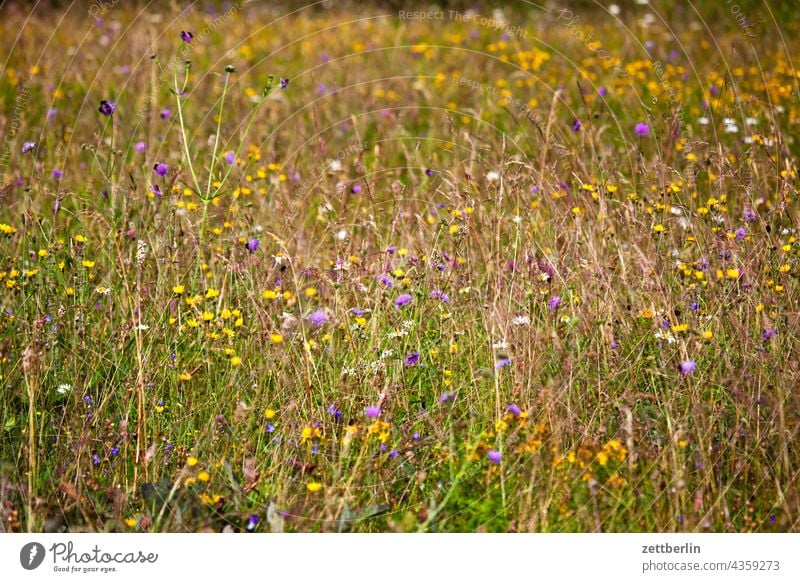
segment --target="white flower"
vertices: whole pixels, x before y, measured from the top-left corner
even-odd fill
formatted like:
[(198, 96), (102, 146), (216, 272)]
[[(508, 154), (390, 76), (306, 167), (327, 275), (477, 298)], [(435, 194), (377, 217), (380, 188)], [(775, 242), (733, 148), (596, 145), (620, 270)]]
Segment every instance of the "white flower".
[(489, 171), (486, 175), (486, 177), (487, 181), (492, 182), (498, 181), (500, 178), (500, 174), (496, 171)]
[(615, 4), (612, 4), (608, 6), (608, 10), (611, 15), (616, 16), (620, 14), (621, 10), (619, 6)]
[(709, 118), (704, 116), (699, 118), (697, 120), (700, 125), (708, 125), (710, 122)]
[(69, 393), (72, 389), (72, 385), (68, 383), (62, 383), (57, 387), (56, 392), (61, 395), (63, 395)]
[(330, 170), (336, 172), (341, 171), (342, 167), (342, 164), (340, 160), (336, 159), (334, 159), (329, 163)]
[(512, 320), (512, 325), (519, 326), (526, 325), (530, 325), (531, 321), (529, 316), (525, 315), (517, 315)]

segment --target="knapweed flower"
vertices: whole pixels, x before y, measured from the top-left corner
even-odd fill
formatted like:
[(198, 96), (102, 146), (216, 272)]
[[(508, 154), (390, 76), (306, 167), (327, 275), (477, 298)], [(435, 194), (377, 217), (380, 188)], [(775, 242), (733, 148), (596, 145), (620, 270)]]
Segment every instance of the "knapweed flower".
[(328, 408), (326, 412), (331, 415), (336, 419), (340, 419), (342, 415), (342, 413), (341, 409), (334, 404), (331, 404)]
[(560, 305), (561, 305), (562, 301), (561, 297), (557, 295), (552, 295), (548, 302), (548, 308), (552, 311), (556, 311)]
[(378, 278), (379, 283), (388, 288), (392, 288), (394, 284), (390, 276), (386, 274), (381, 274)]
[(114, 101), (108, 100), (101, 100), (98, 110), (101, 114), (108, 117), (112, 116), (116, 109), (116, 105), (115, 105)]
[(697, 366), (696, 362), (692, 360), (685, 360), (679, 364), (678, 369), (682, 377), (684, 377), (692, 373), (696, 370)]
[(500, 452), (496, 450), (491, 450), (487, 452), (487, 457), (490, 462), (494, 464), (500, 464), (502, 460), (502, 456)]
[(405, 359), (405, 364), (408, 366), (414, 366), (419, 362), (420, 358), (420, 353), (415, 351), (408, 354)]
[(511, 364), (511, 359), (507, 357), (500, 357), (495, 364), (495, 369), (498, 370)]
[(394, 302), (395, 307), (402, 307), (408, 305), (412, 300), (412, 296), (409, 294), (402, 294), (398, 296)]
[(182, 40), (188, 44), (192, 41), (194, 35), (190, 32), (186, 31), (181, 31), (180, 36)]
[(439, 290), (435, 290), (430, 293), (430, 297), (433, 299), (438, 299), (444, 303), (449, 303), (449, 296), (445, 293)]
[(522, 411), (521, 411), (520, 407), (515, 404), (512, 403), (507, 406), (507, 411), (511, 413), (514, 417), (519, 417)]
[(360, 185), (356, 184), (351, 187), (351, 192), (356, 195), (361, 193), (362, 189), (362, 188)]
[(318, 310), (311, 313), (308, 318), (311, 323), (316, 326), (321, 326), (328, 322), (328, 317), (322, 310)]
[(146, 144), (144, 141), (140, 141), (135, 144), (134, 149), (138, 152), (143, 154), (146, 150)]
[(372, 419), (376, 419), (380, 416), (381, 412), (380, 407), (376, 406), (370, 406), (365, 409), (365, 414), (368, 418)]
[(225, 154), (224, 158), (225, 162), (229, 165), (233, 165), (234, 164), (236, 160), (236, 156), (234, 152), (230, 151)]
[(60, 180), (63, 176), (63, 172), (60, 169), (56, 168), (52, 170), (52, 175), (56, 180)]
[(164, 176), (169, 172), (169, 167), (167, 164), (163, 163), (156, 163), (153, 167), (156, 174), (163, 177)]
[(36, 142), (32, 141), (27, 141), (23, 143), (22, 149), (22, 153), (24, 154), (28, 153), (33, 150), (36, 146)]
[(257, 251), (260, 245), (260, 242), (258, 238), (254, 238), (249, 240), (248, 240), (246, 244), (245, 245), (247, 250), (251, 253), (253, 253)]
[(777, 331), (773, 328), (769, 328), (762, 332), (762, 340), (769, 340), (775, 336), (776, 334), (777, 336)]
[(600, 97), (605, 97), (608, 93), (606, 87), (602, 86), (598, 88), (597, 93)]
[(747, 229), (743, 227), (740, 227), (735, 230), (734, 235), (736, 240), (738, 241), (742, 241), (747, 237), (748, 233)]
[(446, 391), (441, 394), (439, 399), (439, 403), (441, 404), (452, 403), (455, 399), (455, 393), (451, 391)]
[(577, 133), (581, 128), (582, 127), (582, 123), (579, 119), (575, 119), (574, 123), (572, 125), (572, 131)]
[(636, 124), (635, 129), (636, 136), (643, 137), (649, 134), (650, 128), (648, 124), (641, 122)]
[(167, 108), (165, 108), (161, 111), (160, 116), (161, 120), (168, 120), (171, 114), (171, 110)]
[(280, 80), (280, 85), (283, 90), (287, 89), (287, 88), (289, 84), (289, 80), (290, 79), (281, 77)]

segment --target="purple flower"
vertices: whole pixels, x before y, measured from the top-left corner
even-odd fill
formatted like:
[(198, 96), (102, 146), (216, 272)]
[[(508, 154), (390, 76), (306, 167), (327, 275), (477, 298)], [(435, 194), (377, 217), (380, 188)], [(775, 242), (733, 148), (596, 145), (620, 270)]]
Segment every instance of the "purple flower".
[(97, 465), (101, 463), (101, 458), (96, 454), (95, 454), (92, 456), (92, 460), (95, 465)]
[(327, 413), (335, 417), (337, 420), (341, 418), (342, 414), (342, 412), (335, 404), (331, 404), (327, 410)]
[(248, 240), (245, 246), (250, 253), (253, 253), (257, 251), (260, 245), (260, 243), (259, 239), (255, 238)]
[(23, 143), (22, 149), (22, 153), (24, 154), (28, 153), (33, 150), (36, 146), (36, 142), (32, 141), (27, 141)]
[(491, 463), (496, 464), (500, 464), (502, 460), (502, 456), (500, 452), (496, 450), (491, 450), (487, 452), (487, 457)]
[(52, 170), (52, 176), (57, 180), (61, 179), (63, 175), (63, 173), (60, 169), (56, 168)]
[(747, 229), (743, 227), (740, 227), (735, 230), (735, 237), (737, 241), (742, 241), (747, 237), (748, 233)]
[(281, 89), (286, 90), (289, 84), (289, 80), (290, 79), (281, 77), (280, 80)]
[(388, 457), (393, 459), (398, 457), (399, 456), (399, 452), (398, 451), (393, 449), (388, 455)]
[(180, 36), (183, 41), (187, 43), (191, 43), (192, 40), (194, 35), (190, 32), (186, 31), (181, 31)]
[(156, 163), (153, 167), (156, 174), (163, 177), (167, 174), (169, 170), (169, 166), (167, 164), (163, 163)]
[(224, 157), (225, 161), (228, 165), (232, 165), (234, 164), (236, 160), (236, 156), (234, 152), (231, 151), (226, 153)]
[(420, 353), (415, 351), (416, 352), (412, 352), (406, 356), (405, 361), (406, 366), (414, 366), (419, 362), (420, 358)]
[(311, 323), (316, 326), (321, 326), (328, 322), (328, 317), (322, 310), (318, 310), (311, 313), (308, 318)]
[(421, 437), (419, 432), (414, 432), (416, 433), (413, 433), (412, 437), (411, 437), (414, 442), (419, 441)]
[(649, 134), (651, 128), (645, 123), (641, 122), (636, 124), (635, 128), (635, 132), (639, 137), (643, 137)]
[(685, 360), (679, 364), (678, 369), (682, 377), (684, 377), (692, 373), (696, 370), (697, 366), (696, 362), (692, 360)]
[(360, 317), (364, 315), (365, 311), (365, 310), (359, 307), (354, 307), (350, 309), (350, 312), (357, 317)]
[(146, 144), (144, 141), (140, 141), (135, 144), (134, 149), (138, 152), (143, 154), (146, 150)]
[(446, 391), (440, 395), (439, 402), (441, 404), (452, 403), (455, 399), (455, 393), (451, 391)]
[(499, 359), (498, 359), (495, 365), (495, 369), (498, 370), (511, 364), (511, 359), (507, 357), (503, 357)]
[(763, 341), (764, 340), (768, 340), (777, 335), (777, 331), (773, 328), (769, 328), (769, 329), (764, 330), (761, 335)]
[(597, 93), (600, 97), (604, 97), (606, 96), (608, 92), (606, 88), (603, 86), (602, 86), (598, 88)]
[(397, 250), (399, 248), (395, 245), (389, 245), (391, 246), (387, 247), (386, 252), (388, 254), (394, 254)]
[(119, 453), (119, 449), (120, 450), (118, 446), (113, 446), (110, 450), (110, 451), (111, 456), (115, 456)]
[(429, 168), (425, 170), (425, 174), (429, 177), (433, 177), (435, 171)]
[(275, 428), (274, 424), (270, 423), (266, 425), (265, 432), (272, 434), (275, 430)]
[(367, 418), (374, 419), (378, 418), (381, 413), (380, 407), (376, 406), (370, 406), (365, 409), (365, 414)]
[(746, 222), (753, 222), (757, 220), (757, 215), (752, 205), (747, 204), (745, 207), (743, 213), (743, 217)]
[(116, 109), (116, 106), (114, 102), (110, 100), (101, 100), (98, 110), (101, 114), (107, 117), (112, 116)]
[(56, 108), (50, 108), (48, 111), (46, 116), (47, 120), (51, 120), (52, 119), (57, 115), (58, 111)]
[(580, 130), (582, 126), (582, 122), (578, 119), (576, 119), (573, 124), (572, 127), (572, 131), (576, 133)]
[(351, 187), (351, 192), (354, 194), (358, 194), (362, 191), (362, 187), (360, 185), (356, 184)]
[(449, 299), (448, 295), (440, 290), (435, 290), (430, 293), (430, 297), (433, 299), (438, 299), (444, 303), (448, 304), (450, 300)]
[(252, 532), (256, 527), (259, 521), (259, 516), (254, 514), (255, 515), (251, 515), (247, 522), (246, 529), (248, 532)]
[(408, 305), (412, 300), (412, 296), (409, 294), (402, 294), (398, 296), (394, 302), (395, 307), (402, 307)]
[(393, 286), (393, 282), (391, 278), (386, 274), (383, 274), (378, 277), (378, 281), (383, 285), (388, 288), (392, 288)]
[(161, 111), (160, 116), (162, 120), (166, 120), (170, 118), (171, 113), (170, 109), (166, 108), (165, 108)]
[(548, 302), (548, 306), (551, 311), (556, 311), (560, 305), (561, 305), (562, 301), (561, 297), (557, 295), (553, 295), (549, 300)]
[(511, 413), (514, 417), (519, 417), (521, 413), (521, 411), (520, 407), (515, 404), (512, 403), (507, 406), (507, 411)]
[(156, 197), (161, 198), (162, 196), (162, 192), (159, 186), (157, 185), (151, 185), (150, 189), (151, 191)]

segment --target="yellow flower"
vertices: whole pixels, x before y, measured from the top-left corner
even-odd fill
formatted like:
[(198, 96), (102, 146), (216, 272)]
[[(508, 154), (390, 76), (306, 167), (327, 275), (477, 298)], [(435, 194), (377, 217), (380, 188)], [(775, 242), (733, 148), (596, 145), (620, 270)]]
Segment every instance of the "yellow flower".
[(313, 287), (308, 287), (310, 288), (305, 289), (304, 293), (307, 298), (311, 298), (317, 295), (317, 289)]
[(197, 458), (193, 456), (188, 456), (186, 462), (189, 467), (192, 467), (198, 464), (198, 460)]
[(204, 471), (200, 471), (197, 476), (197, 480), (201, 482), (207, 482), (210, 480), (210, 476), (208, 472)]
[(307, 485), (307, 490), (312, 493), (318, 492), (322, 487), (322, 484), (318, 482), (309, 482)]
[(185, 286), (183, 285), (177, 285), (172, 288), (174, 293), (178, 295), (182, 295), (183, 294), (185, 290)]
[(237, 356), (233, 356), (230, 360), (230, 364), (235, 367), (240, 365), (242, 361), (241, 357)]
[(0, 223), (0, 233), (8, 235), (12, 235), (17, 232), (16, 228), (10, 225), (2, 223)]
[(95, 265), (95, 261), (84, 260), (83, 259), (82, 264), (85, 268), (90, 269), (94, 267)]
[(284, 340), (283, 336), (282, 335), (277, 333), (274, 333), (270, 335), (270, 339), (273, 344), (281, 344)]
[(662, 224), (655, 224), (652, 229), (654, 233), (659, 234), (665, 233), (666, 231), (666, 227)]
[(136, 526), (137, 525), (137, 521), (134, 517), (129, 517), (124, 520), (125, 525), (128, 527), (132, 528)]
[(269, 300), (273, 300), (278, 298), (278, 293), (272, 290), (265, 290), (262, 294), (262, 298)]
[(731, 268), (726, 270), (726, 277), (730, 279), (738, 279), (740, 274), (739, 270), (734, 268)]
[(273, 419), (276, 415), (276, 410), (269, 408), (271, 409), (266, 409), (264, 413), (264, 417), (268, 420), (269, 420)]

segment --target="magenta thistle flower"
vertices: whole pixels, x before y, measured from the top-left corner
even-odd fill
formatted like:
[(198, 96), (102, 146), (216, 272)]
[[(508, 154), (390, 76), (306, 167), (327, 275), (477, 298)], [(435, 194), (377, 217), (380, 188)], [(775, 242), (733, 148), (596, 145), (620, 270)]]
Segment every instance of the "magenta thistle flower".
[(236, 156), (234, 152), (231, 151), (226, 153), (224, 157), (225, 161), (228, 165), (232, 165), (234, 164), (236, 160)]
[(376, 406), (370, 406), (365, 409), (365, 415), (371, 419), (375, 419), (379, 417), (381, 413), (380, 407)]
[(636, 124), (635, 128), (635, 132), (639, 137), (643, 137), (649, 134), (651, 128), (645, 123), (641, 122)]
[(156, 163), (153, 167), (156, 174), (163, 177), (167, 174), (169, 170), (169, 166), (167, 164), (163, 163)]
[(682, 377), (684, 377), (692, 373), (696, 370), (697, 366), (696, 362), (692, 360), (685, 360), (679, 364), (678, 369)]
[(144, 141), (140, 141), (135, 144), (134, 149), (138, 152), (143, 154), (146, 150), (146, 144)]
[(328, 317), (322, 310), (318, 310), (311, 313), (308, 318), (311, 323), (316, 326), (321, 326), (328, 322)]
[(185, 31), (181, 31), (180, 36), (182, 40), (188, 44), (191, 43), (192, 40), (194, 36), (191, 32)]
[(98, 110), (101, 114), (107, 117), (112, 116), (116, 109), (116, 105), (115, 105), (114, 101), (108, 100), (101, 100)]
[(402, 307), (408, 305), (412, 300), (412, 296), (409, 294), (402, 294), (398, 296), (394, 302), (395, 307)]
[(487, 452), (487, 457), (491, 463), (496, 464), (500, 464), (502, 460), (502, 456), (500, 452), (496, 450), (491, 450)]

